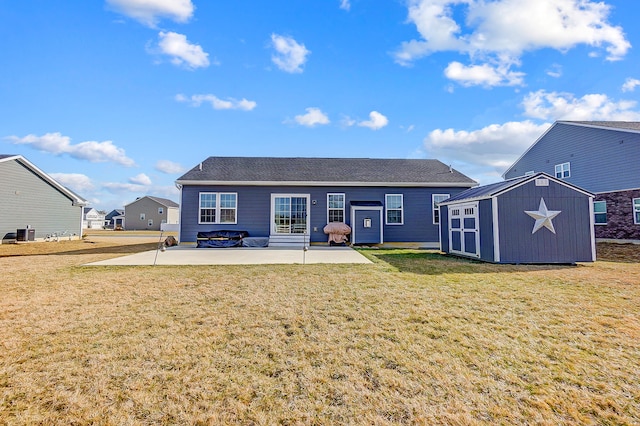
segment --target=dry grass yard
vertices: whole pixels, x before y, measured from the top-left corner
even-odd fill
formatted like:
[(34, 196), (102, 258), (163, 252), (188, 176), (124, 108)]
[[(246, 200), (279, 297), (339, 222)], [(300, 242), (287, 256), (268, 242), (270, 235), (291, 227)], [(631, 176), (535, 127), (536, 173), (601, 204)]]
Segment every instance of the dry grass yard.
[(475, 425), (480, 424), (640, 424), (640, 246), (600, 245), (598, 263), (575, 266), (499, 266), (445, 257), (434, 252), (411, 250), (371, 250), (364, 253), (376, 262), (372, 265), (309, 265), (154, 267), (82, 267), (84, 263), (156, 247), (152, 237), (149, 241), (125, 240), (68, 241), (0, 246), (0, 424), (62, 424), (135, 425), (180, 424), (303, 425), (350, 424), (378, 425), (425, 424)]

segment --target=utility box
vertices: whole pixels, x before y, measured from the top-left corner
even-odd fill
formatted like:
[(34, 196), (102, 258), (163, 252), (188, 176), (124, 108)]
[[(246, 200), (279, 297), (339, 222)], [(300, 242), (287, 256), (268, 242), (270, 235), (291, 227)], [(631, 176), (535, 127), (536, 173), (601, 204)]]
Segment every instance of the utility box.
[(24, 229), (17, 229), (16, 236), (16, 241), (21, 242), (31, 242), (35, 241), (35, 229), (31, 228), (26, 228)]

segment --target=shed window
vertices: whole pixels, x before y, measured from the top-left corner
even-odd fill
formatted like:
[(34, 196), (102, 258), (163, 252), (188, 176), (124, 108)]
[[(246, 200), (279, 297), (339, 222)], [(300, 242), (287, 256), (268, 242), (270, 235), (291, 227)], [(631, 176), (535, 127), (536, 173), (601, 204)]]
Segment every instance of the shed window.
[(146, 219), (145, 214), (146, 213), (141, 213), (140, 216), (140, 220), (143, 221)]
[(555, 174), (556, 178), (562, 179), (571, 177), (570, 176), (570, 164), (571, 163), (568, 162), (556, 165), (555, 166)]
[(149, 227), (153, 226), (153, 219), (149, 219), (148, 221), (148, 225)]
[(438, 203), (442, 202), (443, 201), (450, 197), (450, 195), (448, 194), (433, 194), (432, 197), (433, 219), (433, 224), (439, 224), (440, 220), (439, 216), (439, 212)]
[(204, 192), (199, 194), (200, 201), (199, 204), (199, 223), (210, 223), (217, 224), (224, 223), (233, 224), (237, 223), (237, 193), (218, 193)]
[(385, 194), (386, 216), (386, 225), (403, 225), (403, 194)]
[(158, 214), (161, 215), (162, 215), (164, 211), (163, 208), (164, 207), (159, 207), (158, 210)]
[(607, 216), (606, 201), (594, 201), (594, 220), (595, 224), (606, 224), (607, 222)]
[(640, 198), (636, 198), (634, 199), (633, 200), (633, 204), (634, 220), (634, 224), (640, 224)]
[(327, 223), (336, 222), (344, 222), (345, 193), (328, 193), (327, 196)]

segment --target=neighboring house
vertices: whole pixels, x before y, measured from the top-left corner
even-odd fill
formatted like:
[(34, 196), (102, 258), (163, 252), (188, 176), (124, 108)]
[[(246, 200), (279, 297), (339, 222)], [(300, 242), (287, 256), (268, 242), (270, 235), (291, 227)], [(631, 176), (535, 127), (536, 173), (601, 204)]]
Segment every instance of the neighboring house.
[(135, 201), (123, 206), (125, 207), (126, 227), (127, 230), (160, 230), (163, 223), (172, 224), (177, 224), (179, 221), (179, 205), (171, 200), (163, 198), (151, 196), (138, 197)]
[(595, 194), (594, 209), (595, 233), (596, 239), (640, 240), (640, 122), (564, 121), (557, 121), (502, 175), (506, 179), (541, 172), (545, 172)]
[(595, 244), (592, 203), (593, 195), (562, 180), (543, 173), (530, 175), (471, 189), (450, 198), (440, 204), (441, 219), (441, 251), (496, 263), (570, 263), (595, 261)]
[(405, 246), (438, 247), (439, 242), (438, 227), (439, 217), (436, 203), (478, 184), (473, 180), (437, 160), (415, 159), (317, 158), (210, 157), (175, 181), (181, 189), (181, 210), (179, 239), (181, 243), (195, 243), (199, 232), (226, 230), (247, 231), (251, 237), (269, 237), (269, 245), (284, 245), (312, 243), (327, 243), (328, 237), (322, 230), (329, 222), (343, 222), (351, 227), (350, 243), (379, 244), (398, 243)]
[(20, 155), (0, 155), (0, 200), (0, 237), (10, 234), (15, 234), (18, 229), (29, 229), (36, 240), (44, 238), (49, 234), (63, 234), (78, 237), (82, 235), (82, 228), (83, 208), (86, 203), (84, 199), (65, 187)]
[(105, 214), (91, 207), (84, 207), (83, 212), (83, 229), (103, 229), (105, 224)]
[(114, 209), (105, 216), (105, 226), (109, 229), (123, 229), (125, 226), (125, 217), (124, 213), (125, 213), (124, 209)]

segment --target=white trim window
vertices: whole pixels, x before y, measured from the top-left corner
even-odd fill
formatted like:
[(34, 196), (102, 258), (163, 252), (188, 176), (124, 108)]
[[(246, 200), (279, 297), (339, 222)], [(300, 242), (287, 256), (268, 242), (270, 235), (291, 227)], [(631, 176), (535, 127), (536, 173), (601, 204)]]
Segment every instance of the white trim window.
[(140, 221), (144, 221), (146, 218), (145, 213), (141, 213), (140, 216)]
[(149, 227), (153, 226), (153, 219), (149, 219), (148, 221), (148, 225)]
[(227, 193), (201, 192), (199, 195), (199, 224), (237, 224), (237, 193)]
[(640, 225), (640, 198), (636, 198), (634, 199), (633, 200), (633, 206), (634, 224), (636, 224)]
[(450, 197), (450, 194), (432, 194), (432, 201), (433, 217), (432, 215), (433, 223), (434, 225), (438, 225), (440, 221), (438, 203), (442, 202)]
[(607, 214), (606, 201), (594, 201), (593, 205), (594, 207), (594, 223), (597, 225), (607, 225)]
[(403, 209), (403, 194), (385, 194), (385, 206), (386, 210), (385, 219), (385, 225), (403, 225), (404, 218)]
[(336, 222), (345, 222), (345, 193), (327, 193), (327, 223)]
[(570, 162), (569, 162), (564, 163), (555, 165), (555, 174), (556, 178), (562, 179), (569, 178), (571, 174), (570, 171)]
[(163, 207), (159, 207), (158, 210), (158, 214), (161, 215), (165, 212), (164, 211)]

